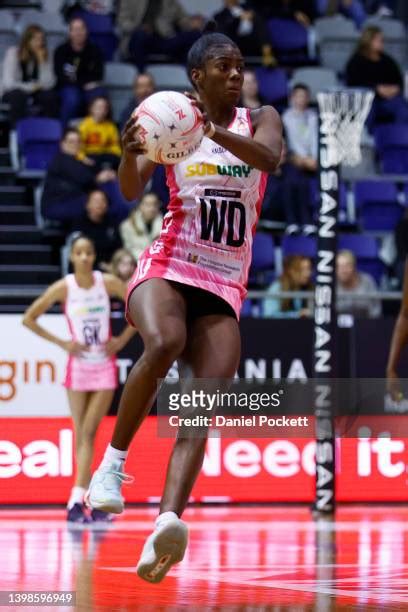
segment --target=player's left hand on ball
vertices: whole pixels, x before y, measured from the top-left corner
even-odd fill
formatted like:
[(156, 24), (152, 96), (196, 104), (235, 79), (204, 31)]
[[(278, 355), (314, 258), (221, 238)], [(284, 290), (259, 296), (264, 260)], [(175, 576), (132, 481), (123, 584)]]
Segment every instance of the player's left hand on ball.
[(133, 115), (126, 123), (122, 132), (121, 138), (122, 146), (123, 150), (129, 153), (132, 153), (136, 155), (144, 154), (146, 151), (145, 147), (145, 143), (139, 138), (138, 132), (141, 126), (137, 124), (137, 116)]
[(108, 341), (105, 346), (105, 351), (107, 355), (108, 356), (112, 356), (119, 352), (121, 350), (122, 346), (121, 342), (119, 337), (111, 337)]
[(203, 123), (204, 129), (204, 133), (205, 133), (210, 130), (211, 125), (204, 107), (203, 103), (191, 93), (189, 92), (184, 92), (184, 95), (190, 99), (192, 105), (196, 107), (201, 112)]

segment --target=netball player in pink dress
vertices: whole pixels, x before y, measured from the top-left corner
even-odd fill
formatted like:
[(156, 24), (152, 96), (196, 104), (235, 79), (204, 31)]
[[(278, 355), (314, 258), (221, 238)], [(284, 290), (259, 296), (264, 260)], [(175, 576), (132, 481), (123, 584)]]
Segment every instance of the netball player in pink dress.
[[(76, 451), (76, 479), (68, 504), (67, 519), (73, 522), (88, 522), (89, 518), (86, 514), (83, 501), (85, 492), (89, 484), (95, 434), (102, 419), (108, 412), (118, 380), (115, 355), (127, 342), (136, 331), (128, 325), (119, 337), (112, 337), (110, 323), (110, 297), (125, 298), (126, 287), (117, 277), (92, 270), (95, 259), (95, 249), (91, 240), (80, 234), (71, 242), (71, 257), (74, 272), (51, 285), (26, 311), (23, 322), (27, 327), (40, 336), (58, 345), (68, 353), (68, 359), (64, 385), (67, 390), (69, 404), (74, 424)], [(37, 322), (38, 318), (57, 302), (63, 304), (71, 336), (69, 340), (60, 339), (45, 329)], [(100, 510), (91, 511), (91, 520), (108, 520), (108, 514)]]
[[(127, 317), (136, 326), (144, 342), (144, 352), (130, 373), (122, 395), (115, 430), (102, 462), (92, 479), (86, 500), (93, 507), (119, 513), (124, 508), (120, 490), (127, 451), (136, 431), (149, 411), (156, 393), (158, 379), (164, 379), (174, 360), (194, 378), (232, 380), (237, 369), (240, 353), (239, 313), (246, 294), (246, 286), (251, 257), (252, 240), (263, 197), (267, 173), (275, 170), (280, 161), (282, 142), (281, 121), (276, 111), (268, 105), (254, 111), (238, 107), (243, 79), (244, 62), (238, 47), (225, 35), (215, 33), (202, 36), (191, 48), (188, 58), (188, 73), (200, 100), (198, 104), (203, 111), (206, 136), (197, 152), (184, 161), (166, 168), (170, 200), (160, 236), (140, 257), (135, 275), (129, 286)], [(137, 569), (138, 575), (149, 582), (159, 582), (174, 563), (182, 560), (187, 542), (186, 524), (180, 519), (203, 461), (206, 439), (179, 436), (176, 441), (168, 464), (166, 482), (154, 531), (145, 544)], [(123, 135), (123, 154), (119, 170), (121, 190), (129, 201), (140, 196), (156, 165), (143, 155), (143, 145), (138, 138), (137, 116), (126, 123)]]

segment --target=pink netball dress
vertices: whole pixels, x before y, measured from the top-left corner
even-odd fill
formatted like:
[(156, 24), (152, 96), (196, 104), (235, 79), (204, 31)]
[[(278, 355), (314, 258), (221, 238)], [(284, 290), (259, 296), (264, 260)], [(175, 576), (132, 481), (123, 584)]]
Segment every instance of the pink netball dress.
[[(253, 237), (259, 216), (266, 184), (267, 174), (251, 167), (211, 139), (204, 137), (199, 149), (187, 159), (173, 166), (166, 166), (167, 181), (170, 191), (170, 201), (160, 235), (140, 256), (137, 268), (128, 288), (128, 298), (137, 285), (150, 278), (158, 277), (196, 287), (212, 293), (225, 300), (234, 310), (238, 318), (246, 292)], [(231, 132), (248, 137), (253, 137), (249, 108), (236, 108), (234, 117), (228, 128)]]
[(74, 274), (70, 274), (65, 277), (67, 289), (67, 296), (65, 304), (65, 314), (67, 318), (72, 340), (88, 347), (80, 356), (69, 355), (64, 386), (77, 391), (94, 391), (106, 389), (113, 389), (117, 387), (117, 370), (115, 357), (110, 357), (106, 355), (104, 346), (111, 337), (110, 318), (110, 301), (101, 272), (93, 271), (94, 283), (91, 288), (85, 289), (78, 286)]

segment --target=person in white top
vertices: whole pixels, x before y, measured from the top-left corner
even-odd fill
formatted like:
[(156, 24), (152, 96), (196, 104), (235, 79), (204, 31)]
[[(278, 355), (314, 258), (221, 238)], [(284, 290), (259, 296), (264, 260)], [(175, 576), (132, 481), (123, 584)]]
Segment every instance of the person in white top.
[[(115, 354), (120, 351), (137, 330), (127, 326), (119, 337), (112, 337), (110, 325), (110, 297), (125, 298), (126, 287), (117, 277), (92, 270), (95, 259), (95, 249), (91, 239), (79, 233), (72, 241), (70, 258), (74, 272), (52, 284), (27, 310), (23, 319), (23, 324), (39, 336), (56, 344), (68, 353), (68, 359), (64, 386), (66, 387), (75, 431), (77, 468), (75, 484), (68, 502), (67, 520), (73, 522), (86, 523), (88, 519), (83, 502), (86, 489), (89, 483), (94, 441), (97, 429), (102, 419), (107, 413), (112, 402), (114, 391), (118, 384)], [(60, 339), (42, 327), (36, 320), (56, 303), (63, 304), (71, 335), (69, 340)], [(91, 514), (92, 520), (109, 520), (109, 514), (94, 510)]]
[(58, 117), (58, 95), (54, 90), (55, 78), (50, 57), (47, 49), (45, 33), (39, 25), (30, 25), (24, 31), (18, 46), (13, 46), (7, 49), (3, 63), (3, 101), (10, 104), (10, 120), (13, 125), (20, 119), (24, 118), (29, 114), (30, 104), (36, 105), (42, 114), (49, 117)]
[(290, 97), (290, 107), (281, 115), (284, 127), (288, 152), (288, 157), (285, 169), (285, 178), (287, 186), (290, 210), (287, 215), (289, 225), (286, 230), (288, 234), (298, 232), (302, 227), (305, 234), (313, 233), (316, 229), (312, 224), (311, 213), (311, 179), (316, 176), (318, 165), (318, 116), (316, 111), (310, 107), (310, 93), (308, 87), (303, 84), (297, 84), (293, 87)]

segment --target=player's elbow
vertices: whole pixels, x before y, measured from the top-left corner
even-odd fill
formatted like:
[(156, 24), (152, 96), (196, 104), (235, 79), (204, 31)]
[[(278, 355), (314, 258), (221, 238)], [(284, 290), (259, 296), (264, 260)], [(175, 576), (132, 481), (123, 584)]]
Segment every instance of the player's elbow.
[(274, 173), (278, 167), (280, 162), (280, 155), (276, 155), (273, 151), (269, 150), (268, 151), (263, 158), (259, 165), (259, 169), (264, 172), (270, 173)]
[(27, 313), (25, 313), (22, 320), (22, 325), (28, 328), (30, 328), (33, 322), (31, 316)]

